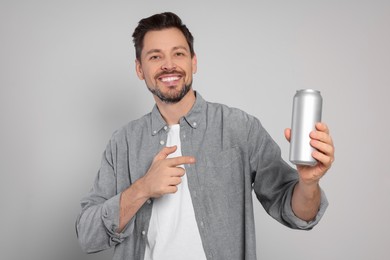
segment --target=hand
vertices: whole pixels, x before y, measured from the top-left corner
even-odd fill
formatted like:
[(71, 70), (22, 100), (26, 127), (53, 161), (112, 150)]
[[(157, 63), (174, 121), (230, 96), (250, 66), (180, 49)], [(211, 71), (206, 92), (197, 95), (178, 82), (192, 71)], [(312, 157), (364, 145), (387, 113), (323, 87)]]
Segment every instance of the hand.
[(147, 197), (157, 198), (170, 193), (174, 193), (177, 191), (177, 187), (181, 182), (181, 178), (185, 173), (185, 169), (178, 166), (185, 164), (195, 164), (195, 158), (190, 156), (183, 156), (172, 158), (167, 158), (169, 154), (171, 154), (175, 152), (177, 148), (175, 145), (171, 147), (165, 147), (155, 156), (151, 165), (148, 171), (145, 176), (140, 179), (144, 188)]
[[(315, 166), (311, 166), (297, 165), (297, 169), (300, 176), (300, 180), (305, 184), (318, 184), (320, 179), (329, 169), (334, 161), (334, 147), (332, 138), (329, 134), (329, 130), (326, 124), (322, 123), (318, 123), (315, 125), (316, 129), (310, 133), (311, 142), (310, 140), (310, 145), (316, 149), (318, 149), (312, 153), (313, 158), (319, 162)], [(288, 141), (290, 141), (291, 133), (291, 129), (285, 129), (285, 136)]]

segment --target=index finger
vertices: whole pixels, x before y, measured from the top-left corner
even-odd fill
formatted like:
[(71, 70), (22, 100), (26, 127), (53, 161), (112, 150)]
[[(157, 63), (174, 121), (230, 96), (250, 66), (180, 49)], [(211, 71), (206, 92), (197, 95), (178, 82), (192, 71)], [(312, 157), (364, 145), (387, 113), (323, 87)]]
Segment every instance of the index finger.
[(180, 157), (170, 158), (166, 160), (169, 162), (169, 166), (174, 166), (174, 167), (185, 164), (194, 164), (196, 160), (195, 159), (193, 156), (178, 156)]

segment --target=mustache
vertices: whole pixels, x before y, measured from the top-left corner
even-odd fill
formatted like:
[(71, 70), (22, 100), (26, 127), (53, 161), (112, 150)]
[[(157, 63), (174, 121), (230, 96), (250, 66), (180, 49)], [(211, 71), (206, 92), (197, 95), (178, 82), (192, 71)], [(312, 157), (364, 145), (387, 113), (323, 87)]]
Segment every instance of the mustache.
[(165, 75), (173, 74), (177, 74), (181, 76), (185, 76), (185, 72), (176, 70), (173, 70), (169, 71), (163, 71), (159, 73), (155, 76), (155, 79), (157, 79), (162, 76)]

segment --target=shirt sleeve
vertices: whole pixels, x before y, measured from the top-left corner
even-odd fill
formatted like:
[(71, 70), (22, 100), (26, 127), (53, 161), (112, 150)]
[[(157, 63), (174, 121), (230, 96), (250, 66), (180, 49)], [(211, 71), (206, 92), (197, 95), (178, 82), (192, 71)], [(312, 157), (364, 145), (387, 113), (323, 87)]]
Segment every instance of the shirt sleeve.
[(310, 230), (311, 229), (316, 225), (317, 225), (320, 220), (324, 214), (326, 209), (328, 205), (328, 202), (325, 194), (323, 190), (321, 188), (321, 198), (320, 207), (318, 212), (316, 216), (313, 220), (308, 222), (300, 219), (294, 213), (291, 206), (292, 192), (292, 191), (288, 193), (287, 201), (291, 202), (284, 205), (283, 218), (284, 220), (292, 226), (298, 229), (306, 230)]
[(120, 243), (131, 234), (134, 228), (134, 217), (127, 225), (124, 230), (120, 233), (116, 231), (119, 225), (120, 203), (120, 198), (121, 194), (117, 192), (117, 182), (115, 165), (116, 153), (115, 142), (111, 139), (102, 157), (101, 166), (95, 179), (93, 187), (87, 196), (81, 200), (81, 212), (78, 217), (76, 223), (76, 231), (79, 242), (83, 250), (88, 253), (96, 252), (107, 249)]
[(287, 164), (281, 157), (281, 152), (279, 147), (262, 126), (258, 119), (254, 117), (248, 137), (250, 164), (254, 191), (258, 199), (268, 214), (284, 225), (294, 229), (299, 229), (308, 230), (313, 228), (319, 221), (323, 215), (327, 207), (328, 203), (324, 192), (321, 189), (321, 201), (320, 208), (314, 220), (309, 222), (300, 219), (292, 212), (291, 202), (293, 190), (298, 181), (298, 175), (297, 171)]

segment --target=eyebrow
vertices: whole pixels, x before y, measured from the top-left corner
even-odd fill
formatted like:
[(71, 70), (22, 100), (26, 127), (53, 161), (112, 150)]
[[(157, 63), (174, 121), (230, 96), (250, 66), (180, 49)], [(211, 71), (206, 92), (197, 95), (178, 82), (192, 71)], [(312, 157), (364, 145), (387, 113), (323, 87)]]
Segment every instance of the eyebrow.
[(159, 49), (152, 49), (148, 51), (145, 53), (145, 56), (147, 56), (153, 53), (159, 53), (162, 51)]
[[(145, 54), (145, 56), (147, 56), (153, 53), (160, 53), (163, 51), (160, 49), (152, 49), (148, 51)], [(189, 52), (188, 48), (187, 48), (184, 46), (176, 46), (171, 49), (174, 51), (179, 50), (181, 49), (186, 51)]]
[(188, 52), (189, 51), (188, 48), (187, 48), (184, 46), (177, 46), (173, 48), (173, 50), (177, 50), (182, 49)]

